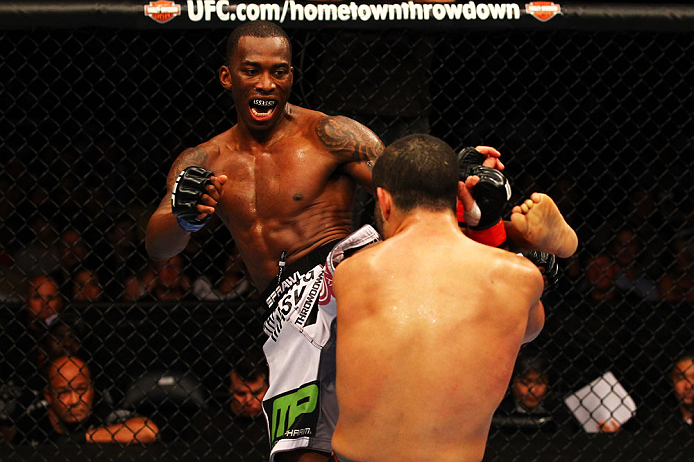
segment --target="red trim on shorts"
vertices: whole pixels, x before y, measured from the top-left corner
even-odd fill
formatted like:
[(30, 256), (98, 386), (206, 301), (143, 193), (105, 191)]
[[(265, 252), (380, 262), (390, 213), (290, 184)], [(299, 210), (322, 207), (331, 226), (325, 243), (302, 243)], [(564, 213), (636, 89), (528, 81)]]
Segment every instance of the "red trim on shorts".
[(506, 233), (503, 221), (499, 219), (499, 222), (490, 228), (482, 230), (475, 230), (468, 228), (468, 236), (477, 242), (494, 247), (500, 247), (506, 240)]

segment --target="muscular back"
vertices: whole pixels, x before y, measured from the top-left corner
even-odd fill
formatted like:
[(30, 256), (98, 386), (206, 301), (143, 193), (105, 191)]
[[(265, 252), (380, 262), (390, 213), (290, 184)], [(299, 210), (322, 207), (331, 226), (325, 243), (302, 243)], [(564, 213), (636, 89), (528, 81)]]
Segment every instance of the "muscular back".
[(228, 181), (224, 186), (216, 211), (231, 233), (254, 282), (262, 290), (277, 274), (280, 255), (284, 250), (288, 264), (326, 243), (347, 236), (351, 228), (351, 209), (355, 186), (358, 182), (370, 189), (372, 162), (383, 149), (381, 142), (373, 133), (353, 120), (342, 117), (328, 117), (321, 113), (294, 106), (288, 106), (286, 116), (275, 132), (260, 141), (246, 132), (238, 125), (203, 144), (181, 154), (170, 171), (168, 182), (168, 192), (159, 209), (170, 214), (170, 192), (179, 171), (190, 165), (199, 165), (211, 170), (216, 176), (227, 175)]
[(537, 304), (542, 288), (540, 271), (522, 257), (475, 243), (458, 233), (454, 235), (437, 227), (414, 227), (348, 259), (338, 267), (334, 282), (335, 294), (338, 301), (337, 341), (337, 388), (340, 416), (332, 445), (337, 453), (358, 460), (478, 461), (482, 459), (491, 418), (509, 383), (516, 355), (525, 337), (529, 321), (540, 322), (530, 308)]

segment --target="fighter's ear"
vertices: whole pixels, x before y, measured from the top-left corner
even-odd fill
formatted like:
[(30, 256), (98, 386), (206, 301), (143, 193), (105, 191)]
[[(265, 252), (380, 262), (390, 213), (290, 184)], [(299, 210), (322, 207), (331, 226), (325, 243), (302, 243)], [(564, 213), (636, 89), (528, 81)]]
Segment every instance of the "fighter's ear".
[(376, 190), (376, 194), (378, 199), (378, 204), (380, 208), (382, 215), (384, 219), (389, 219), (391, 214), (393, 205), (392, 201), (392, 197), (390, 193), (382, 188), (377, 186)]
[(222, 65), (218, 72), (218, 76), (221, 84), (225, 89), (230, 91), (232, 87), (231, 78), (231, 72), (227, 65)]

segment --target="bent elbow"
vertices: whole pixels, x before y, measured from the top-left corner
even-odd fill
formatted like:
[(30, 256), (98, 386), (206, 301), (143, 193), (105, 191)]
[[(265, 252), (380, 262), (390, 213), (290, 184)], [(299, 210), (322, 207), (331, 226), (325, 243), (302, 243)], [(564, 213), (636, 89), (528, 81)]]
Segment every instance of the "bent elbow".
[(153, 261), (164, 261), (173, 257), (182, 251), (188, 243), (190, 238), (190, 233), (185, 232), (178, 224), (173, 215), (159, 214), (155, 213), (150, 220), (147, 227), (145, 237), (145, 248), (148, 255)]
[(162, 261), (167, 259), (160, 255), (160, 251), (157, 247), (156, 243), (148, 230), (145, 239), (145, 249), (148, 256), (151, 260), (156, 261)]

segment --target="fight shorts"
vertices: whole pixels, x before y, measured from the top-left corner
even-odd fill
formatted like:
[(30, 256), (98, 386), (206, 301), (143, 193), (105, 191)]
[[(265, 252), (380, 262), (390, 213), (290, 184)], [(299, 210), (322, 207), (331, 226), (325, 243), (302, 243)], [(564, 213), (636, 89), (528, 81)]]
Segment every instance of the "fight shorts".
[(276, 453), (300, 449), (331, 453), (331, 438), (339, 415), (335, 390), (335, 336), (336, 302), (332, 293), (332, 277), (335, 267), (346, 257), (367, 245), (380, 240), (378, 233), (371, 226), (366, 225), (339, 242), (324, 246), (286, 267), (282, 273), (282, 277), (264, 291), (261, 300), (271, 312), (264, 324), (264, 329), (267, 339), (263, 347), (269, 366), (269, 387), (263, 401), (263, 408), (267, 421), (271, 447), (270, 462), (274, 462)]

